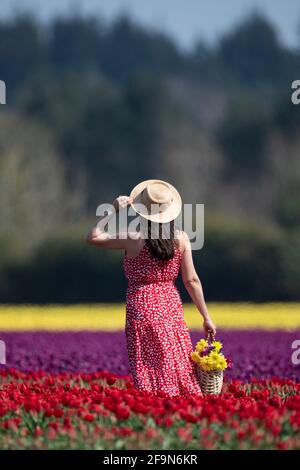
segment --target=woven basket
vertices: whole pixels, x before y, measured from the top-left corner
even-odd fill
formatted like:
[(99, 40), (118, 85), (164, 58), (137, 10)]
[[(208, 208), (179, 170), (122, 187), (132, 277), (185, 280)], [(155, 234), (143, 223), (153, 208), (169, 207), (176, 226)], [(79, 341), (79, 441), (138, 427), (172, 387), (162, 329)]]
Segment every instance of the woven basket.
[(223, 371), (204, 371), (199, 367), (197, 367), (198, 374), (201, 390), (204, 395), (213, 394), (220, 394), (222, 389), (223, 381)]
[[(204, 395), (215, 394), (220, 394), (222, 389), (223, 381), (223, 371), (203, 371), (199, 365), (197, 369), (201, 390)], [(208, 334), (206, 339), (210, 344), (214, 339), (214, 335)]]

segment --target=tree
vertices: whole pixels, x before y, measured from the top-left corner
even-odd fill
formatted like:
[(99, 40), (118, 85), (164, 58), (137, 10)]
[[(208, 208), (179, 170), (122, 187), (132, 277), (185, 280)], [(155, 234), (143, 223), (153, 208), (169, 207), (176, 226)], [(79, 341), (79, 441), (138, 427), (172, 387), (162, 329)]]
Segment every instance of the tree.
[(90, 17), (86, 19), (76, 15), (68, 18), (59, 18), (54, 20), (51, 24), (49, 30), (49, 40), (48, 44), (49, 52), (49, 60), (59, 74), (67, 69), (76, 70), (77, 72), (87, 74), (98, 69), (99, 58), (103, 52), (105, 29), (104, 25), (99, 18)]
[(2, 20), (0, 23), (0, 51), (1, 79), (5, 81), (9, 87), (9, 94), (12, 95), (18, 87), (22, 86), (31, 75), (34, 70), (44, 67), (47, 55), (46, 50), (46, 46), (43, 40), (38, 24), (34, 18), (27, 14), (17, 15), (11, 22)]
[(221, 40), (219, 50), (219, 54), (220, 60), (224, 62), (225, 66), (232, 72), (238, 81), (248, 86), (266, 86), (271, 87), (282, 84), (290, 83), (294, 78), (295, 69), (299, 68), (299, 64), (294, 54), (282, 46), (279, 41), (278, 36), (272, 24), (262, 16), (258, 14), (254, 14)]
[(265, 168), (264, 161), (264, 148), (267, 135), (270, 124), (270, 118), (267, 112), (261, 105), (243, 98), (239, 99), (233, 100), (224, 119), (220, 124), (217, 133), (217, 138), (227, 160), (225, 167), (224, 177), (228, 180), (239, 178), (247, 179), (254, 176), (262, 175)]
[(6, 113), (0, 120), (0, 218), (1, 222), (0, 229), (2, 235), (9, 235), (25, 246), (30, 246), (39, 240), (43, 236), (68, 220), (72, 220), (74, 213), (79, 214), (80, 200), (76, 200), (75, 194), (67, 193), (64, 182), (64, 170), (52, 142), (48, 132), (41, 126), (23, 119), (13, 113)]
[(168, 37), (160, 32), (148, 31), (137, 25), (126, 16), (121, 16), (113, 23), (107, 33), (101, 63), (102, 69), (106, 71), (109, 77), (117, 81), (122, 81), (126, 80), (141, 70), (146, 70), (160, 74), (170, 73), (181, 70), (185, 65), (184, 59), (177, 48), (175, 43)]

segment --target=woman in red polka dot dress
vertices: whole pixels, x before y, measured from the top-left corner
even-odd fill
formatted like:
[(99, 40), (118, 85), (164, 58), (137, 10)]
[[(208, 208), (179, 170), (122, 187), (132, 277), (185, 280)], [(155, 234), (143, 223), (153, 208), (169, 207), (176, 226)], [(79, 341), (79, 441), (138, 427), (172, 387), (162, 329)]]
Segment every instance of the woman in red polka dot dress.
[(194, 269), (190, 242), (185, 232), (175, 229), (174, 221), (181, 211), (181, 197), (173, 186), (161, 180), (147, 180), (136, 186), (129, 197), (123, 196), (116, 199), (113, 204), (117, 212), (129, 204), (139, 216), (141, 228), (139, 232), (131, 231), (118, 238), (107, 233), (104, 229), (111, 215), (103, 219), (88, 235), (88, 242), (99, 246), (124, 250), (124, 269), (128, 282), (126, 301), (126, 324), (125, 329), (129, 361), (135, 387), (153, 394), (171, 397), (182, 395), (187, 396), (192, 394), (201, 395), (201, 391), (195, 365), (190, 356), (193, 349), (188, 329), (184, 319), (183, 307), (179, 293), (175, 285), (175, 281), (180, 271), (185, 285), (194, 303), (204, 318), (204, 329), (205, 335), (217, 333), (207, 310), (200, 281)]

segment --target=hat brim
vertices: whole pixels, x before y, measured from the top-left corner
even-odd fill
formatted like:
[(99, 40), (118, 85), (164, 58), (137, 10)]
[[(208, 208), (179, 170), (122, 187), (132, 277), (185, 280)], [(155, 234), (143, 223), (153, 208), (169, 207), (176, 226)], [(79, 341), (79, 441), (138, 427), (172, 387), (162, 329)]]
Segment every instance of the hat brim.
[(142, 193), (146, 186), (150, 183), (158, 182), (165, 183), (165, 181), (154, 179), (146, 180), (134, 187), (130, 194), (133, 200), (131, 206), (135, 212), (144, 218), (151, 221), (161, 223), (166, 223), (176, 219), (179, 215), (181, 211), (182, 206), (182, 202), (181, 197), (176, 188), (169, 183), (168, 184), (172, 192), (172, 202), (169, 207), (168, 207), (160, 213), (154, 214), (149, 213), (144, 205), (142, 198)]

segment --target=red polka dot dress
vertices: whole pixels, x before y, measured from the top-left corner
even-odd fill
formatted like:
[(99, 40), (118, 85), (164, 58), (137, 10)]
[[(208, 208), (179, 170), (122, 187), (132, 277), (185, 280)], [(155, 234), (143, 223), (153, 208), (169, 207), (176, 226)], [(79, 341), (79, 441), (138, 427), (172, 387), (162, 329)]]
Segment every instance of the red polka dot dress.
[(163, 261), (153, 257), (146, 242), (139, 254), (135, 258), (124, 257), (124, 268), (128, 283), (126, 299), (126, 323), (125, 328), (127, 348), (130, 366), (134, 384), (137, 389), (170, 397), (174, 396), (195, 394), (202, 395), (196, 371), (196, 365), (189, 356), (193, 349), (188, 329), (184, 319), (183, 307), (179, 293), (174, 283), (178, 275), (181, 262), (181, 250), (176, 246), (174, 256), (171, 260)]

